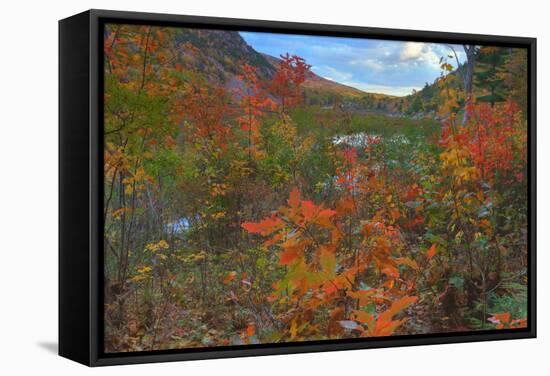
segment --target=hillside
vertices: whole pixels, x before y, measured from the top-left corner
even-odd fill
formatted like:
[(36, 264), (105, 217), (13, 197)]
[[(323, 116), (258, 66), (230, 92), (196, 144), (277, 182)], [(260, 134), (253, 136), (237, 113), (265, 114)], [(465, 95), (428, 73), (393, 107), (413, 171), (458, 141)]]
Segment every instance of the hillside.
[[(170, 29), (165, 36), (170, 47), (162, 58), (170, 60), (174, 67), (178, 66), (189, 74), (196, 74), (212, 84), (222, 86), (232, 92), (238, 92), (242, 83), (240, 79), (245, 64), (254, 68), (260, 81), (269, 82), (273, 77), (281, 61), (279, 58), (258, 52), (244, 40), (238, 31), (194, 29), (190, 28)], [(308, 72), (302, 86), (304, 104), (324, 107), (332, 107), (336, 105), (344, 109), (359, 112), (371, 112), (396, 115), (433, 116), (451, 112), (460, 112), (464, 104), (463, 85), (460, 70), (455, 68), (431, 82), (427, 82), (423, 88), (408, 95), (400, 97), (367, 92), (321, 77), (313, 72)], [(526, 87), (519, 85), (526, 76), (526, 70), (521, 67), (525, 57), (519, 49), (511, 53), (509, 49), (484, 47), (478, 50), (473, 81), (474, 85), (473, 89), (475, 97), (480, 101), (484, 101), (493, 105), (506, 99), (503, 93), (508, 92), (512, 84), (519, 88), (512, 93), (515, 101), (525, 106)], [(141, 41), (136, 40), (129, 42), (129, 53), (135, 54)], [(450, 64), (442, 64), (446, 66), (452, 68)], [(287, 53), (282, 49), (281, 54)]]
[[(527, 58), (525, 50), (500, 47), (481, 47), (476, 52), (476, 58), (473, 73), (473, 96), (478, 103), (487, 103), (492, 106), (504, 103), (510, 98), (522, 108), (526, 108), (527, 87), (525, 83), (527, 79), (527, 69), (525, 62)], [(404, 114), (413, 115), (424, 115), (437, 116), (445, 113), (454, 112), (461, 113), (463, 109), (465, 101), (463, 89), (463, 66), (457, 67), (448, 66), (450, 70), (430, 83), (426, 83), (423, 88), (407, 96), (390, 101), (389, 106)]]
[[(185, 52), (183, 60), (187, 67), (198, 68), (207, 75), (209, 79), (224, 84), (229, 88), (234, 88), (239, 84), (236, 78), (240, 73), (239, 68), (243, 62), (255, 68), (261, 80), (270, 80), (274, 74), (280, 62), (280, 58), (257, 52), (235, 31), (187, 29), (182, 29), (177, 31), (175, 38), (178, 44), (190, 43), (199, 50), (197, 54), (191, 55)], [(323, 78), (312, 72), (309, 72), (304, 83), (305, 97), (308, 104), (330, 105), (338, 101), (353, 99), (359, 99), (365, 96), (364, 91)]]
[(198, 50), (194, 54), (186, 52), (184, 46), (180, 51), (183, 55), (183, 63), (189, 68), (191, 67), (198, 68), (210, 78), (225, 83), (230, 82), (237, 75), (241, 73), (239, 70), (242, 63), (255, 67), (260, 78), (265, 79), (270, 79), (275, 72), (275, 68), (267, 60), (263, 55), (257, 52), (243, 40), (237, 31), (212, 30), (196, 29), (185, 28), (177, 30), (174, 39), (182, 47), (188, 42)]
[[(436, 116), (440, 109), (458, 111), (463, 107), (464, 99), (461, 90), (462, 85), (459, 68), (426, 84), (423, 88), (408, 95), (401, 97), (375, 93), (367, 93), (356, 88), (323, 78), (311, 71), (307, 75), (303, 87), (305, 104), (325, 107), (339, 104), (351, 111), (386, 113), (397, 115)], [(199, 71), (208, 81), (225, 86), (229, 90), (237, 89), (242, 84), (238, 77), (242, 72), (243, 62), (255, 68), (259, 79), (263, 81), (271, 80), (281, 61), (278, 57), (271, 56), (257, 51), (245, 41), (237, 31), (188, 29), (178, 29), (173, 36), (178, 47), (176, 60), (187, 68)], [(475, 68), (474, 93), (479, 100), (494, 103), (504, 99), (500, 93), (504, 90), (506, 85), (513, 77), (504, 77), (502, 72), (494, 67), (507, 64), (511, 59), (506, 48), (483, 48), (478, 51), (478, 62)], [(196, 48), (196, 52), (189, 52), (186, 43)], [(516, 96), (521, 99), (523, 92)]]
[[(306, 77), (306, 80), (303, 85), (305, 92), (306, 101), (310, 104), (317, 104), (326, 105), (333, 104), (336, 100), (354, 99), (358, 99), (364, 96), (366, 93), (356, 88), (349, 86), (330, 80), (324, 78), (311, 71), (309, 71)], [(281, 60), (278, 58), (265, 54), (261, 55), (276, 69)]]

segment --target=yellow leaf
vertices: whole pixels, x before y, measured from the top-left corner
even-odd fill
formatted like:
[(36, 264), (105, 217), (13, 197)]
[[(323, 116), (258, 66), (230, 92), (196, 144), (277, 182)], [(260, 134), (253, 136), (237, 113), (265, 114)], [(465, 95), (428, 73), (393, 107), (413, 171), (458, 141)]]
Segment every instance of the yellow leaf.
[(222, 212), (219, 212), (212, 214), (212, 218), (215, 219), (220, 219), (225, 217), (226, 213), (224, 211), (220, 211)]
[(125, 188), (124, 191), (126, 195), (130, 195), (134, 192), (133, 191), (132, 185), (128, 184)]
[(406, 265), (416, 270), (419, 268), (418, 264), (413, 260), (409, 258), (405, 257), (400, 257), (395, 259), (395, 261), (400, 265)]
[(335, 253), (331, 251), (327, 246), (321, 246), (320, 258), (320, 262), (322, 269), (328, 279), (333, 278), (335, 274), (336, 262), (336, 258)]
[(122, 215), (127, 209), (128, 208), (123, 207), (118, 209), (117, 209), (112, 212), (112, 217), (116, 219), (120, 218)]
[(294, 339), (297, 335), (297, 326), (296, 319), (294, 319), (291, 324), (290, 331), (291, 339)]
[(145, 171), (143, 167), (139, 167), (133, 175), (134, 175), (134, 180), (137, 181), (141, 180), (144, 176), (145, 175)]
[(150, 266), (144, 266), (137, 269), (137, 271), (138, 273), (143, 274), (147, 273), (153, 270), (152, 269)]

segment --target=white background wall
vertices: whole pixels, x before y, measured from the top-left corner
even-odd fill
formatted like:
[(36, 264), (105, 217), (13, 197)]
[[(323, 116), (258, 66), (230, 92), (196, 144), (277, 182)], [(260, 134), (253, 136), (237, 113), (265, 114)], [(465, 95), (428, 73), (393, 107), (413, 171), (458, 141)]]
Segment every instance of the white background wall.
[[(6, 0), (0, 4), (0, 327), (0, 375), (34, 374), (69, 375), (91, 374), (116, 375), (174, 374), (183, 375), (341, 375), (495, 375), (544, 374), (550, 369), (549, 314), (548, 292), (549, 286), (548, 228), (550, 148), (546, 144), (550, 139), (547, 111), (549, 79), (548, 44), (550, 33), (548, 10), (544, 9), (545, 1), (475, 1), (467, 0), (447, 1), (393, 0), (381, 1), (339, 0), (331, 2), (299, 0), (246, 1), (242, 0), (151, 0), (42, 1)], [(89, 8), (97, 8), (290, 21), (526, 36), (538, 37), (538, 92), (539, 236), (538, 259), (539, 339), (508, 341), (279, 356), (174, 363), (89, 369), (55, 355), (57, 336), (57, 20)]]

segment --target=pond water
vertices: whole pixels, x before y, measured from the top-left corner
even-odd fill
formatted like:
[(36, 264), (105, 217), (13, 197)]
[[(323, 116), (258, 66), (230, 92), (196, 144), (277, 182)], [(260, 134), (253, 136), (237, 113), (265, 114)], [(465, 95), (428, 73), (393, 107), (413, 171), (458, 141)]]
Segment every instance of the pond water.
[(175, 233), (181, 233), (189, 229), (190, 227), (190, 223), (188, 219), (184, 217), (181, 218), (173, 222), (171, 222), (165, 225), (165, 231)]
[(332, 143), (335, 145), (346, 145), (359, 148), (364, 148), (374, 141), (380, 140), (382, 136), (373, 134), (369, 134), (365, 132), (358, 133), (346, 135), (336, 135), (332, 137)]
[[(355, 134), (345, 135), (336, 135), (332, 137), (332, 143), (335, 145), (347, 145), (353, 147), (359, 148), (363, 148), (367, 147), (370, 143), (375, 142), (380, 142), (384, 136), (377, 134), (371, 134), (364, 132), (360, 132)], [(395, 134), (385, 138), (385, 142), (394, 143), (403, 145), (410, 144), (411, 140), (406, 136), (402, 134)]]

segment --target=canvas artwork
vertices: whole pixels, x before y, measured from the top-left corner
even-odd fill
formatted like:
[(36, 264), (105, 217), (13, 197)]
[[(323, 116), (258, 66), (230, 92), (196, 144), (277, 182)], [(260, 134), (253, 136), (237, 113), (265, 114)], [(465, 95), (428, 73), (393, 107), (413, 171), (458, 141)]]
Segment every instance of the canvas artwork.
[(437, 43), (116, 23), (106, 23), (102, 35), (103, 142), (102, 279), (103, 350), (106, 354), (115, 353), (319, 341), (370, 339), (380, 337), (525, 329), (528, 315), (528, 216), (527, 135), (528, 81), (527, 48)]

